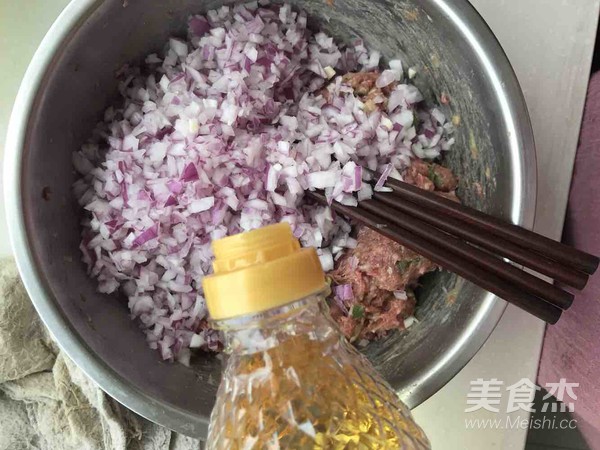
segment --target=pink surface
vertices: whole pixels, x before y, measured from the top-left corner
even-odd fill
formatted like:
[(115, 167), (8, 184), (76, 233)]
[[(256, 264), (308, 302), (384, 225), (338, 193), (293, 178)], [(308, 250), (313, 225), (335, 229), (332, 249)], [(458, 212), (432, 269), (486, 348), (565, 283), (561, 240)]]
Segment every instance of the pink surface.
[[(543, 385), (548, 382), (557, 382), (562, 378), (566, 378), (568, 382), (580, 382), (580, 388), (574, 391), (578, 397), (575, 403), (575, 416), (578, 420), (579, 427), (592, 449), (600, 449), (600, 272), (591, 278), (585, 290), (578, 295), (572, 308), (564, 314), (558, 324), (547, 328), (543, 348), (538, 378), (539, 385)], [(600, 255), (600, 72), (594, 75), (590, 81), (570, 195), (564, 237), (564, 242), (593, 254)]]

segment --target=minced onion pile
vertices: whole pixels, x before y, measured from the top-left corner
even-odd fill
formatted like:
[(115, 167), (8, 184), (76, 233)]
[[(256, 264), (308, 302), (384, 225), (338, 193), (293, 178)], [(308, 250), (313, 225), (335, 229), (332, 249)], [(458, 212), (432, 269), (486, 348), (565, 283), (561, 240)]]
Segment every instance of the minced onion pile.
[(211, 270), (211, 240), (281, 221), (288, 221), (303, 245), (317, 247), (324, 270), (329, 271), (343, 251), (356, 245), (348, 222), (331, 214), (331, 209), (302, 201), (305, 190), (324, 189), (329, 199), (352, 205), (372, 195), (372, 188), (362, 181), (361, 165), (398, 177), (414, 156), (434, 158), (452, 146), (451, 126), (439, 110), (417, 106), (423, 99), (417, 88), (405, 83), (401, 61), (393, 60), (377, 79), (377, 88), (397, 83), (384, 107), (368, 113), (350, 86), (342, 83), (342, 74), (380, 69), (379, 52), (368, 52), (359, 39), (347, 47), (337, 46), (329, 36), (306, 29), (306, 14), (294, 12), (290, 7), (254, 3), (223, 8), (190, 18), (188, 41), (171, 38), (163, 56), (149, 55), (143, 68), (124, 68), (119, 72), (122, 106), (108, 109), (92, 138), (72, 159), (81, 177), (73, 187), (80, 203), (88, 212), (83, 223), (82, 251), (84, 260), (103, 293), (124, 292), (133, 318), (138, 319), (152, 349), (158, 349), (164, 359), (189, 363), (190, 347), (216, 351), (221, 347), (219, 333), (209, 328), (201, 281)]

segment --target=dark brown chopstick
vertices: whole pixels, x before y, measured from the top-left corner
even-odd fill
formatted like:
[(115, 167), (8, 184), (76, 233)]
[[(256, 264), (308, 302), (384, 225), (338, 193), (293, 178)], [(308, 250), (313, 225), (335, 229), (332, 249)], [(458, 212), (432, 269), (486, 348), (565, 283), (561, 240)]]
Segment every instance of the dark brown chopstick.
[(375, 192), (373, 198), (382, 202), (398, 210), (420, 219), (438, 228), (509, 259), (514, 262), (523, 265), (555, 280), (578, 289), (583, 289), (588, 281), (589, 276), (585, 273), (564, 266), (550, 259), (542, 258), (537, 254), (522, 248), (510, 241), (495, 238), (497, 237), (473, 225), (444, 214), (438, 214), (427, 205), (414, 203), (399, 197), (394, 194)]
[(568, 246), (476, 210), (457, 203), (433, 193), (388, 177), (385, 184), (392, 189), (396, 195), (417, 204), (426, 206), (440, 215), (453, 217), (484, 231), (490, 236), (508, 241), (529, 251), (537, 253), (550, 259), (587, 274), (593, 274), (598, 267), (600, 260), (596, 257)]
[(390, 222), (411, 232), (429, 241), (437, 246), (442, 247), (469, 261), (474, 264), (479, 264), (485, 266), (487, 270), (499, 277), (505, 279), (524, 291), (528, 291), (535, 296), (564, 310), (570, 307), (574, 299), (573, 295), (502, 260), (432, 226), (416, 218), (393, 209), (377, 200), (366, 200), (361, 202), (359, 206), (375, 215), (386, 219)]
[[(561, 309), (545, 301), (542, 301), (534, 295), (516, 287), (510, 282), (485, 269), (482, 265), (473, 263), (452, 252), (425, 239), (405, 228), (394, 224), (387, 223), (379, 217), (361, 207), (349, 207), (335, 202), (330, 205), (335, 211), (373, 229), (447, 269), (512, 303), (544, 321), (553, 324), (557, 322), (562, 313)], [(320, 193), (311, 192), (308, 194), (321, 203), (328, 204), (327, 199)]]

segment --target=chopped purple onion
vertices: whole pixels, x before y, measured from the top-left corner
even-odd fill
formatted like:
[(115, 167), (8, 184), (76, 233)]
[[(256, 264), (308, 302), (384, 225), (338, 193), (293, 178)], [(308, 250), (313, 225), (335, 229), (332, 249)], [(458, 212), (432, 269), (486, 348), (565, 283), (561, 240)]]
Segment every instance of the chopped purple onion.
[[(281, 221), (289, 222), (303, 246), (316, 246), (324, 270), (329, 272), (345, 250), (357, 244), (349, 235), (352, 227), (328, 208), (305, 203), (304, 191), (324, 188), (327, 199), (351, 206), (374, 195), (370, 184), (363, 182), (362, 166), (384, 171), (376, 185), (381, 189), (387, 177), (408, 167), (413, 153), (429, 157), (452, 147), (451, 127), (439, 109), (429, 111), (419, 104), (424, 98), (416, 87), (402, 83), (402, 62), (393, 59), (376, 83), (391, 90), (386, 110), (365, 113), (363, 103), (341, 79), (344, 73), (377, 69), (381, 54), (366, 49), (361, 39), (340, 47), (324, 33), (314, 33), (306, 28), (306, 15), (285, 5), (255, 6), (236, 5), (189, 18), (188, 40), (170, 38), (164, 54), (147, 56), (145, 68), (122, 67), (119, 77), (122, 104), (108, 109), (94, 137), (73, 155), (73, 165), (82, 178), (73, 186), (80, 203), (88, 214), (82, 231), (81, 254), (102, 292), (111, 293), (120, 288), (128, 297), (130, 310), (146, 334), (150, 346), (158, 350), (163, 358), (189, 364), (190, 347), (214, 351), (222, 349), (221, 334), (205, 327), (207, 314), (201, 279), (212, 271), (211, 240)], [(337, 286), (336, 297), (343, 304), (353, 298), (351, 285)], [(412, 122), (415, 112), (430, 118), (417, 130)], [(428, 138), (427, 129), (438, 131)], [(426, 148), (419, 137), (428, 139)]]
[(335, 296), (344, 301), (351, 300), (353, 299), (353, 292), (351, 284), (342, 284), (344, 285), (339, 285), (334, 288), (334, 289)]
[(387, 164), (383, 170), (375, 186), (375, 190), (380, 190), (378, 189), (384, 188), (383, 187), (393, 168), (392, 164)]

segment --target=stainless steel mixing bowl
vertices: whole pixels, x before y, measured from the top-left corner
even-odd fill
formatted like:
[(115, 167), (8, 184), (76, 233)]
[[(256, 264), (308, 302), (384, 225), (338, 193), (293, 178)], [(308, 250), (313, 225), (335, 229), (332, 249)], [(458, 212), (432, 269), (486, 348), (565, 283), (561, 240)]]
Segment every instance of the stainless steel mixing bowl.
[[(38, 49), (21, 86), (10, 123), (5, 162), (6, 198), (11, 240), (24, 283), (40, 315), (66, 353), (109, 394), (128, 407), (151, 420), (188, 435), (204, 437), (219, 377), (220, 362), (212, 357), (197, 358), (192, 368), (162, 362), (158, 354), (148, 349), (143, 335), (129, 317), (126, 305), (117, 298), (96, 293), (96, 282), (87, 276), (78, 251), (80, 211), (70, 189), (75, 179), (70, 156), (86, 139), (108, 105), (116, 98), (115, 71), (127, 62), (136, 64), (148, 53), (160, 51), (170, 34), (183, 35), (188, 14), (235, 2), (189, 0), (74, 0), (57, 20)], [(458, 121), (457, 143), (446, 161), (460, 177), (462, 201), (526, 226), (532, 226), (536, 184), (534, 143), (523, 95), (507, 59), (488, 27), (466, 0), (335, 0), (332, 7), (324, 0), (291, 1), (307, 10), (313, 23), (344, 41), (358, 34), (387, 58), (402, 56), (406, 66), (418, 66), (417, 84), (426, 92), (430, 102), (444, 94), (451, 102), (443, 108)], [(439, 272), (427, 277), (419, 294), (418, 322), (409, 332), (398, 333), (365, 349), (367, 354), (412, 408), (426, 399), (451, 379), (472, 357), (488, 337), (504, 310), (505, 302), (450, 274)]]

